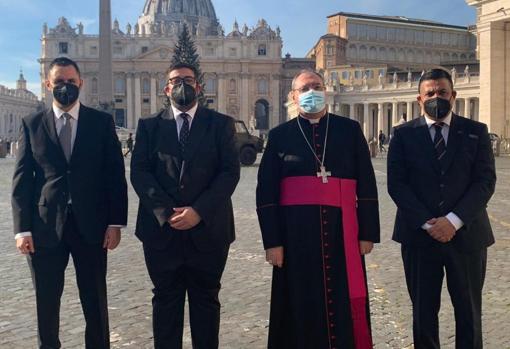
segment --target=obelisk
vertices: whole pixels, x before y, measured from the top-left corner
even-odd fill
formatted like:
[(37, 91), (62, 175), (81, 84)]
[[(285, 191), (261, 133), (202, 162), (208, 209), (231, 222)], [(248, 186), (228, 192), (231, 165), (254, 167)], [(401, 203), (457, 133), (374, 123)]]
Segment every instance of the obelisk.
[(112, 37), (111, 14), (111, 0), (100, 0), (100, 11), (99, 15), (100, 19), (99, 34), (99, 75), (98, 86), (99, 106), (110, 112), (113, 112), (113, 84), (112, 61)]

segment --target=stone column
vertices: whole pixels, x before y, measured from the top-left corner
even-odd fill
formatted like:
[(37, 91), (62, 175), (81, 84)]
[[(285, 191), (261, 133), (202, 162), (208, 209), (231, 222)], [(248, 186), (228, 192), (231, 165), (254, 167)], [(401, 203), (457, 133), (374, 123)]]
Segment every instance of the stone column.
[(349, 115), (350, 119), (355, 120), (357, 119), (355, 113), (355, 105), (356, 104), (352, 103), (350, 104), (349, 105)]
[(465, 98), (464, 101), (464, 112), (463, 116), (467, 118), (471, 119), (474, 117), (471, 114), (470, 105), (471, 107), (471, 99), (469, 98)]
[(395, 127), (399, 121), (398, 108), (398, 102), (393, 102), (392, 105), (392, 124), (391, 122), (392, 127)]
[(134, 111), (133, 104), (133, 74), (131, 73), (127, 73), (126, 76), (126, 98), (127, 120), (127, 128), (130, 129), (135, 129), (136, 127)]
[(135, 98), (134, 102), (135, 108), (135, 121), (141, 118), (141, 76), (139, 73), (135, 73), (134, 79), (135, 85)]
[(270, 120), (270, 129), (280, 124), (280, 115), (279, 117), (280, 109), (280, 76), (277, 74), (273, 74), (271, 77), (271, 95), (273, 110)]
[(239, 118), (244, 121), (248, 126), (250, 120), (249, 87), (249, 83), (250, 73), (241, 73), (240, 77), (241, 79), (240, 92), (241, 96), (240, 103), (240, 113)]
[(157, 95), (156, 88), (157, 90), (156, 83), (156, 79), (157, 75), (156, 73), (152, 73), (151, 76), (151, 81), (150, 100), (150, 106), (151, 114), (153, 114), (157, 112)]
[(218, 76), (218, 112), (222, 113), (226, 113), (227, 96), (226, 91), (226, 74), (224, 73), (219, 73)]
[(363, 120), (363, 126), (362, 124), (363, 132), (364, 134), (366, 139), (369, 140), (369, 135), (370, 137), (369, 130), (369, 106), (370, 106), (368, 102), (365, 102), (363, 105), (364, 109)]
[(407, 117), (407, 121), (409, 121), (413, 119), (414, 118), (413, 111), (413, 102), (407, 102), (407, 113), (406, 111)]
[(377, 137), (379, 133), (382, 130), (384, 133), (384, 103), (378, 103), (378, 114), (377, 133), (375, 136)]

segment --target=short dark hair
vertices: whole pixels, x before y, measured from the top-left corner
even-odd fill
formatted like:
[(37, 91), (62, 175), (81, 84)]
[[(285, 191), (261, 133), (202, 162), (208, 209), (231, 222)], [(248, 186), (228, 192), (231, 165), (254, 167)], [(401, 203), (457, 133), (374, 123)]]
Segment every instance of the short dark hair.
[(296, 74), (293, 79), (291, 84), (291, 88), (294, 89), (295, 89), (295, 84), (298, 78), (302, 75), (308, 74), (313, 75), (314, 75), (320, 78), (323, 84), (325, 83), (325, 81), (323, 75), (316, 71), (312, 69), (308, 68), (304, 69), (303, 69)]
[(165, 74), (166, 77), (168, 77), (171, 72), (178, 69), (185, 69), (183, 68), (189, 69), (193, 72), (194, 76), (197, 80), (200, 79), (198, 70), (197, 69), (195, 66), (187, 63), (181, 62), (177, 63), (175, 63), (170, 66), (167, 70)]
[(48, 72), (49, 72), (56, 66), (60, 67), (73, 66), (77, 72), (80, 77), (81, 73), (79, 68), (76, 62), (69, 58), (65, 57), (59, 57), (57, 58), (56, 58), (50, 63)]
[(430, 80), (436, 80), (443, 79), (443, 78), (448, 80), (451, 86), (451, 87), (453, 91), (453, 81), (451, 76), (450, 73), (443, 69), (436, 68), (427, 71), (422, 75), (419, 81), (418, 87), (418, 91), (420, 94), (420, 90), (422, 82)]

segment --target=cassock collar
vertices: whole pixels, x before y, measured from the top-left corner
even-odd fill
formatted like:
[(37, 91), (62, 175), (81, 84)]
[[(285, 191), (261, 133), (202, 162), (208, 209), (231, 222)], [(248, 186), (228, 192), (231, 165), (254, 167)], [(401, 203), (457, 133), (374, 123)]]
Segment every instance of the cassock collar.
[(327, 119), (327, 114), (328, 116), (327, 112), (324, 116), (318, 119), (310, 119), (306, 118), (301, 115), (298, 116), (301, 120), (306, 121), (305, 125), (309, 125), (320, 124), (323, 120)]

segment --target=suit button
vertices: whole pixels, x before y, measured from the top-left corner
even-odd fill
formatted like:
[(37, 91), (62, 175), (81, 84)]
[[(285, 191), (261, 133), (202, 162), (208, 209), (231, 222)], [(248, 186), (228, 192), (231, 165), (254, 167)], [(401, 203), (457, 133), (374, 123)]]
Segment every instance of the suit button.
[(71, 170), (67, 170), (67, 174), (70, 175), (71, 174)]
[(182, 185), (181, 184), (180, 189), (184, 189), (184, 185)]
[(445, 175), (445, 171), (441, 171), (441, 175), (444, 176)]
[(444, 188), (445, 186), (442, 182), (440, 185), (440, 188)]

